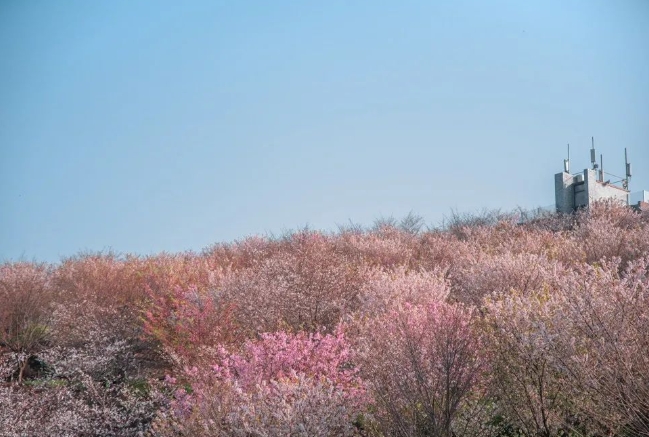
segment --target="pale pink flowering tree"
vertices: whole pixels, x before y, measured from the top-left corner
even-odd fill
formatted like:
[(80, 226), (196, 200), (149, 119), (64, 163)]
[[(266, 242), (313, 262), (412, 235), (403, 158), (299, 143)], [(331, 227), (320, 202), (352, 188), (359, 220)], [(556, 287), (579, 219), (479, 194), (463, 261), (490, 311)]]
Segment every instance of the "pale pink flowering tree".
[(257, 236), (253, 236), (230, 244), (220, 243), (214, 245), (204, 250), (203, 255), (212, 270), (222, 268), (236, 271), (241, 269), (250, 268), (268, 258), (278, 251), (280, 247), (279, 243), (263, 237)]
[(560, 432), (614, 434), (625, 432), (644, 434), (649, 430), (648, 410), (649, 382), (646, 376), (649, 363), (646, 352), (649, 342), (649, 262), (646, 258), (634, 261), (621, 273), (620, 260), (610, 261), (604, 260), (593, 266), (587, 264), (577, 265), (562, 274), (562, 280), (553, 287), (547, 285), (523, 292), (515, 290), (492, 297), (486, 304), (490, 348), (494, 359), (494, 372), (499, 404), (508, 420), (528, 434), (552, 436)]
[(419, 268), (430, 271), (442, 269), (447, 269), (450, 273), (456, 269), (461, 267), (475, 258), (475, 249), (465, 242), (458, 239), (449, 234), (437, 231), (433, 231), (420, 234), (416, 245), (412, 250), (414, 251), (412, 264)]
[(364, 265), (374, 267), (392, 268), (402, 265), (409, 265), (413, 260), (414, 250), (418, 241), (418, 237), (393, 226), (381, 226), (371, 232), (355, 233), (342, 233), (336, 240), (335, 245), (346, 254), (353, 254), (361, 260)]
[(335, 252), (327, 237), (313, 233), (299, 236), (299, 240), (286, 243), (287, 247), (252, 268), (232, 273), (223, 279), (223, 298), (234, 304), (237, 321), (244, 327), (249, 335), (283, 329), (317, 331), (323, 328), (330, 331), (337, 325), (344, 314), (358, 308), (360, 291), (366, 268), (355, 263), (347, 263), (345, 257)]
[(362, 359), (362, 369), (375, 403), (374, 415), (383, 434), (394, 436), (428, 436), (477, 435), (481, 429), (481, 423), (472, 423), (466, 418), (482, 419), (481, 411), (484, 407), (485, 381), (488, 364), (479, 333), (474, 329), (474, 312), (458, 304), (452, 305), (442, 302), (432, 302), (424, 305), (404, 304), (400, 310), (388, 313), (368, 324), (365, 337), (359, 340), (359, 354)]
[(372, 318), (397, 309), (407, 303), (413, 305), (425, 304), (432, 301), (437, 302), (445, 301), (449, 294), (449, 287), (445, 278), (446, 270), (436, 269), (431, 271), (423, 270), (409, 270), (404, 266), (399, 266), (393, 269), (375, 268), (368, 272), (361, 293), (361, 304), (358, 311), (353, 315)]
[(623, 268), (627, 262), (641, 256), (649, 251), (649, 220), (644, 216), (627, 207), (611, 202), (604, 201), (595, 203), (587, 210), (581, 211), (577, 217), (577, 225), (574, 232), (574, 243), (580, 248), (584, 260), (592, 264), (604, 258), (619, 257), (623, 262), (619, 265)]
[(486, 328), (489, 338), (487, 345), (493, 358), (494, 389), (499, 407), (506, 421), (526, 435), (553, 436), (571, 429), (569, 419), (577, 411), (570, 388), (566, 383), (566, 369), (561, 367), (556, 355), (555, 341), (558, 333), (565, 327), (565, 321), (558, 306), (554, 304), (549, 287), (545, 286), (540, 289), (531, 289), (523, 293), (514, 289), (507, 291), (486, 300)]
[(532, 224), (520, 224), (515, 221), (506, 220), (490, 226), (478, 226), (465, 229), (466, 238), (462, 240), (466, 247), (467, 255), (455, 257), (455, 261), (466, 259), (470, 262), (479, 262), (484, 256), (522, 255), (526, 254), (540, 256), (570, 264), (583, 261), (583, 254), (578, 243), (574, 241), (571, 226), (561, 227), (556, 230), (548, 230), (542, 226), (538, 227)]
[(568, 277), (560, 295), (560, 304), (568, 321), (568, 329), (557, 333), (557, 346), (572, 353), (563, 363), (569, 371), (569, 383), (591, 401), (579, 403), (581, 411), (604, 428), (617, 432), (626, 432), (632, 435), (649, 435), (649, 318), (649, 255), (630, 262), (625, 269), (621, 269), (622, 260), (604, 261), (598, 265), (581, 267)]
[(514, 289), (524, 293), (541, 288), (545, 285), (555, 287), (561, 279), (565, 270), (561, 263), (549, 259), (543, 255), (506, 253), (498, 255), (484, 255), (472, 263), (454, 271), (450, 279), (452, 286), (451, 298), (456, 300), (481, 306), (483, 298), (495, 292), (500, 293)]

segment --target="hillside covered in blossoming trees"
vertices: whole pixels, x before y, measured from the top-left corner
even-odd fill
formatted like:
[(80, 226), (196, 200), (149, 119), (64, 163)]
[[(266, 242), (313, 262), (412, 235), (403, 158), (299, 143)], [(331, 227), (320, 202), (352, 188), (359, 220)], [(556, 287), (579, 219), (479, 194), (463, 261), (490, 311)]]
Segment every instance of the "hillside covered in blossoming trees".
[(576, 215), (541, 217), (521, 224), (505, 215), (489, 220), (459, 216), (442, 230), (421, 231), (417, 220), (380, 224), (371, 229), (348, 228), (331, 235), (303, 229), (280, 238), (250, 238), (230, 244), (218, 244), (199, 253), (163, 254), (149, 257), (82, 254), (53, 265), (23, 262), (0, 264), (0, 436), (458, 436), (649, 436), (649, 216), (610, 204), (600, 204)]

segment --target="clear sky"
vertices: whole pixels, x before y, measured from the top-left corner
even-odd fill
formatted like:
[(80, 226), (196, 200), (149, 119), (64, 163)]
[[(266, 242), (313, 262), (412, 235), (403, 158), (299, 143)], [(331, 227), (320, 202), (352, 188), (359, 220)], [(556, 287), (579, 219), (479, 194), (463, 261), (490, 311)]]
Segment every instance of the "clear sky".
[(0, 3), (0, 260), (56, 260), (85, 251), (149, 254), (164, 251), (199, 250), (214, 243), (302, 227), (329, 230), (351, 221), (367, 225), (380, 216), (402, 217), (411, 210), (436, 225), (453, 209), (461, 212), (553, 205), (553, 174), (561, 170), (567, 142), (571, 144), (573, 172), (588, 166), (591, 135), (608, 171), (623, 174), (623, 149), (627, 146), (634, 168), (632, 191), (649, 188), (649, 0), (340, 1), (65, 1), (5, 0)]

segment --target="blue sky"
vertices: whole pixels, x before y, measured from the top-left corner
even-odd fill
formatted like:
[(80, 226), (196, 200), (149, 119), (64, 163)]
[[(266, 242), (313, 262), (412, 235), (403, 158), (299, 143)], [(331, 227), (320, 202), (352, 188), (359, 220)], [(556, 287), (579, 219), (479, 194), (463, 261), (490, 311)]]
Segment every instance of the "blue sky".
[(380, 216), (402, 217), (412, 210), (434, 225), (453, 209), (464, 213), (489, 208), (530, 208), (553, 204), (553, 174), (561, 170), (567, 142), (571, 143), (573, 172), (588, 166), (591, 135), (608, 171), (622, 173), (625, 146), (635, 167), (631, 190), (649, 189), (649, 2), (644, 0), (434, 1), (286, 1), (39, 1), (5, 0), (0, 6), (0, 260), (32, 259), (54, 262), (84, 250), (146, 254), (200, 249), (214, 243), (302, 227), (330, 230), (350, 220), (367, 225)]

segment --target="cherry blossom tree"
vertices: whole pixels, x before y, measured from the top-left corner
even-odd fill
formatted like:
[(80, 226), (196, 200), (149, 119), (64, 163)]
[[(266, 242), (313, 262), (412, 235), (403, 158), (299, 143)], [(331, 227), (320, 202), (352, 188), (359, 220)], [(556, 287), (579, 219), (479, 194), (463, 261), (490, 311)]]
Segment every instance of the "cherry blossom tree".
[(469, 427), (458, 419), (471, 407), (476, 407), (475, 418), (480, 408), (488, 362), (487, 356), (482, 353), (482, 341), (474, 325), (474, 311), (459, 305), (452, 305), (442, 302), (432, 302), (422, 305), (405, 304), (400, 310), (389, 313), (369, 324), (359, 347), (359, 353), (362, 358), (362, 370), (376, 405), (374, 415), (384, 435), (405, 436), (445, 436), (458, 435), (468, 429), (475, 430), (480, 428), (479, 423)]

